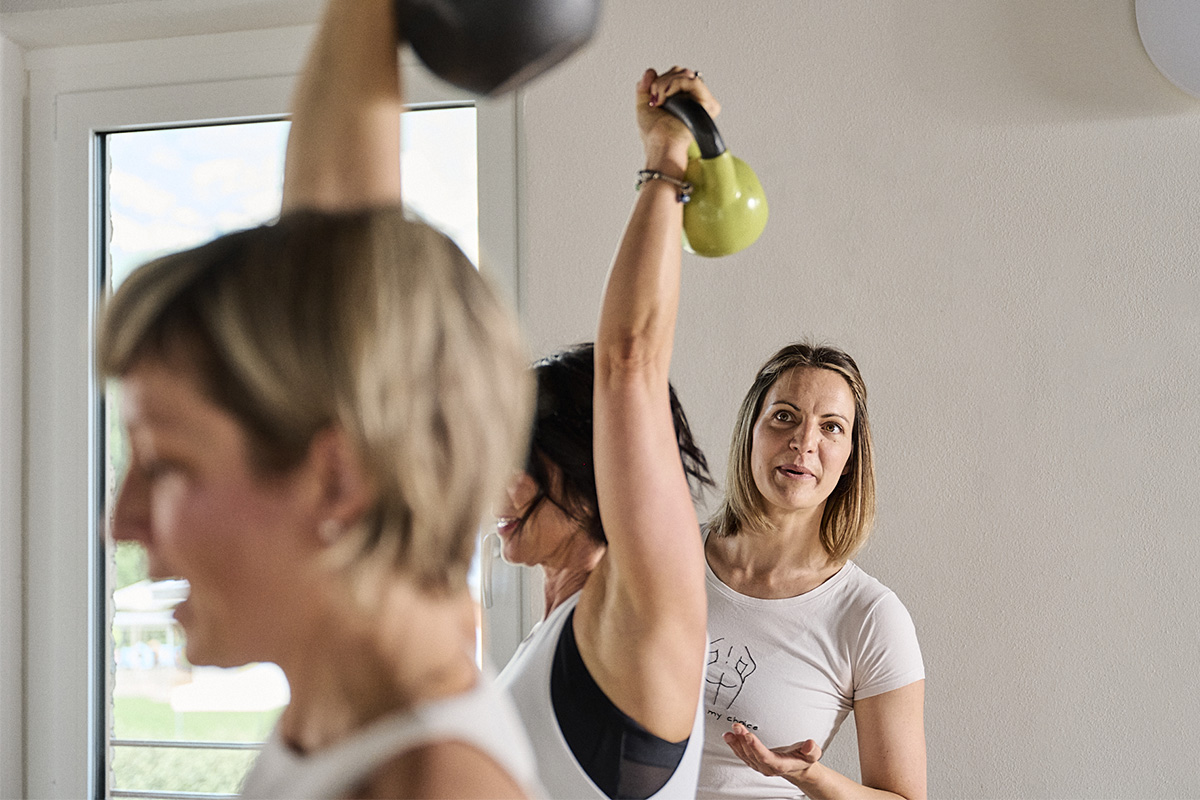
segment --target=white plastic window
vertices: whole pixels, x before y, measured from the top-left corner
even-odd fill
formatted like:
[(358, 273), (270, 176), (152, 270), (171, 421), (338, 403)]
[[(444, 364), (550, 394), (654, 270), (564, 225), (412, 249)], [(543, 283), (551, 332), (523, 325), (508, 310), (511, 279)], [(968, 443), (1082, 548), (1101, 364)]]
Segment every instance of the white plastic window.
[[(114, 797), (156, 797), (178, 793), (201, 793), (209, 797), (235, 795), (258, 747), (289, 698), (287, 680), (275, 665), (259, 664), (233, 669), (192, 666), (186, 660), (184, 634), (174, 622), (171, 609), (186, 593), (186, 584), (176, 580), (149, 581), (140, 545), (123, 543), (113, 548), (107, 573), (113, 611), (108, 648), (113, 669), (109, 710), (110, 795)], [(108, 289), (115, 289), (136, 266), (158, 255), (197, 245), (225, 232), (258, 224), (275, 217), (280, 203), (286, 120), (114, 132), (103, 137), (107, 241)], [(412, 111), (403, 115), (402, 160), (408, 209), (448, 233), (472, 260), (478, 262), (478, 241), (475, 108), (469, 105)], [(119, 393), (113, 385), (107, 394), (105, 473), (109, 505), (126, 461), (126, 445), (118, 420)]]
[[(70, 799), (107, 797), (112, 789), (112, 701), (118, 652), (111, 649), (117, 565), (104, 544), (106, 495), (115, 473), (106, 456), (110, 417), (89, 359), (94, 314), (106, 286), (110, 256), (116, 273), (138, 259), (119, 257), (105, 248), (136, 238), (107, 229), (108, 156), (114, 137), (152, 130), (279, 120), (284, 114), (311, 30), (296, 28), (47, 50), (28, 55), (29, 106), (27, 206), (28, 212), (24, 393), (27, 398), (22, 638), (33, 645), (24, 649), (22, 721), (8, 720), (23, 746), (24, 774), (0, 776), (14, 796)], [(406, 70), (407, 100), (417, 108), (475, 107), (478, 234), (474, 245), (425, 205), (418, 211), (456, 237), (467, 252), (477, 251), (480, 268), (515, 296), (517, 292), (517, 115), (514, 97), (482, 102), (431, 78), (409, 60)], [(518, 570), (497, 565), (492, 595), (495, 603), (484, 620), (484, 649), (496, 664), (505, 662), (530, 624), (524, 579)], [(412, 201), (425, 163), (405, 157), (405, 195)], [(169, 655), (179, 643), (162, 628), (144, 633)], [(182, 239), (155, 241), (149, 237), (150, 251), (184, 246)], [(177, 229), (192, 226), (197, 217), (176, 208)], [(432, 136), (438, 148), (453, 144), (443, 131)], [(431, 204), (447, 188), (443, 183), (426, 195)], [(421, 134), (412, 132), (408, 139), (419, 153)], [(216, 231), (193, 231), (202, 240)], [(236, 228), (250, 220), (222, 222)], [(138, 621), (122, 615), (122, 626)], [(155, 748), (157, 759), (169, 748)]]

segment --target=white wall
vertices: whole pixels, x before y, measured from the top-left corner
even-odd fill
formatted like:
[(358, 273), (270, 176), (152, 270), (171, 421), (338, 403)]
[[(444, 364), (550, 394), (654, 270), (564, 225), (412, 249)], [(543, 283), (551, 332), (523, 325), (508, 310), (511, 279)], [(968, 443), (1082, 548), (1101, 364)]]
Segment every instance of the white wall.
[[(1200, 393), (1200, 229), (1200, 102), (1174, 89), (1153, 68), (1139, 44), (1131, 0), (747, 0), (607, 2), (603, 30), (587, 52), (533, 87), (524, 98), (526, 185), (522, 299), (538, 351), (589, 337), (605, 268), (630, 205), (640, 152), (632, 120), (632, 86), (643, 66), (700, 68), (725, 105), (720, 125), (731, 150), (755, 166), (771, 201), (771, 221), (758, 245), (728, 260), (687, 262), (674, 377), (709, 455), (722, 472), (734, 412), (756, 368), (778, 346), (806, 334), (841, 345), (856, 356), (870, 386), (881, 494), (879, 527), (860, 563), (897, 591), (914, 615), (926, 658), (930, 792), (933, 797), (1194, 797), (1200, 795), (1200, 763), (1192, 745), (1200, 732), (1199, 493)], [(828, 758), (853, 765), (853, 732), (846, 730)]]
[(0, 717), (5, 721), (0, 727), (0, 797), (18, 797), (23, 794), (22, 703), (22, 540), (20, 534), (22, 521), (23, 295), (23, 124), (26, 84), (22, 50), (0, 34)]

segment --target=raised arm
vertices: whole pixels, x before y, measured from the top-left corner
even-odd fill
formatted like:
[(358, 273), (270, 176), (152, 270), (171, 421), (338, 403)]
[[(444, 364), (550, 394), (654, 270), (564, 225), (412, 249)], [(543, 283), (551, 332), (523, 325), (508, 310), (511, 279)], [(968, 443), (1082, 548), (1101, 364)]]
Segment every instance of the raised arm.
[(392, 0), (330, 0), (292, 100), (292, 124), (287, 145), (282, 211), (306, 208), (336, 211), (400, 202), (400, 115), (403, 106)]
[[(706, 644), (706, 608), (702, 543), (676, 441), (669, 401), (669, 370), (679, 295), (683, 206), (674, 183), (656, 179), (643, 184), (609, 274), (602, 301), (595, 349), (594, 452), (599, 510), (608, 542), (607, 554), (582, 596), (575, 624), (582, 654), (599, 685), (616, 705), (656, 735), (675, 742), (687, 736), (694, 720)], [(659, 76), (647, 70), (637, 87), (638, 120), (646, 155), (645, 168), (682, 181), (691, 135), (683, 125), (657, 107), (668, 95), (688, 90), (715, 114), (719, 107), (694, 72), (677, 68)]]

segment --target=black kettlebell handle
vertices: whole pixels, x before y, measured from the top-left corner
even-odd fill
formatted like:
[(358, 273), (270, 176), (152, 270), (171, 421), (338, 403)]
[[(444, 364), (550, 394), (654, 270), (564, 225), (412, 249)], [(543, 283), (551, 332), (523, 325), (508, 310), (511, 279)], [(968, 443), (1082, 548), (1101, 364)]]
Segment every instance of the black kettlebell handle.
[(687, 94), (679, 93), (669, 97), (662, 103), (661, 108), (676, 117), (688, 127), (696, 141), (703, 159), (715, 158), (725, 152), (727, 148), (712, 118), (700, 103)]

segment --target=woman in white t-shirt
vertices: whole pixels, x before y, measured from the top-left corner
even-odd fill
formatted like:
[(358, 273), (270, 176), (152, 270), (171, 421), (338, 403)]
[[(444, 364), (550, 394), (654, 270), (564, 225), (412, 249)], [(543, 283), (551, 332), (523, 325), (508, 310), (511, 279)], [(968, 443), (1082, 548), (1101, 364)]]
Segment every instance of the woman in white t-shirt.
[[(864, 382), (853, 358), (836, 348), (797, 343), (781, 349), (760, 370), (739, 411), (728, 465), (726, 498), (708, 527), (705, 545), (710, 643), (705, 692), (706, 730), (698, 798), (924, 798), (926, 793), (926, 755), (923, 722), (924, 670), (912, 620), (896, 595), (849, 560), (867, 538), (875, 512), (874, 470)], [(855, 713), (862, 784), (827, 767), (819, 759), (851, 709)]]

